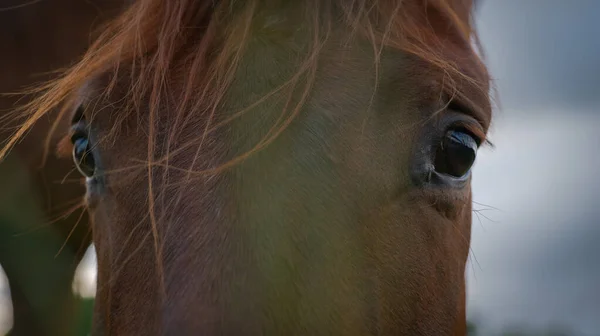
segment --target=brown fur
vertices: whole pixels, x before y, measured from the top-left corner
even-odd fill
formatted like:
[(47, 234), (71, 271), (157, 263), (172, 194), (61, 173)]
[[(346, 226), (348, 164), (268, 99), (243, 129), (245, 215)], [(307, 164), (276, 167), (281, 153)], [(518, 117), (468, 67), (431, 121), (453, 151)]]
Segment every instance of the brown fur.
[[(465, 125), (483, 141), (490, 121), (487, 72), (469, 43), (474, 36), (470, 21), (471, 2), (463, 0), (408, 1), (308, 1), (297, 7), (299, 20), (312, 36), (305, 58), (299, 61), (298, 71), (255, 102), (228, 116), (220, 113), (233, 103), (227, 100), (252, 32), (264, 22), (255, 22), (256, 14), (280, 3), (179, 0), (175, 1), (140, 0), (108, 27), (79, 64), (67, 71), (62, 78), (41, 88), (42, 96), (26, 108), (29, 118), (0, 156), (48, 110), (64, 103), (78, 104), (81, 98), (92, 108), (89, 117), (100, 132), (98, 142), (106, 168), (123, 168), (124, 163), (137, 159), (137, 174), (108, 173), (110, 198), (91, 196), (96, 228), (94, 234), (100, 270), (96, 327), (121, 334), (157, 332), (179, 334), (202, 333), (302, 333), (304, 327), (324, 333), (424, 334), (441, 333), (465, 334), (464, 270), (470, 234), (470, 194), (451, 195), (434, 191), (410, 190), (397, 197), (407, 210), (385, 198), (368, 199), (356, 209), (362, 221), (378, 225), (365, 232), (346, 232), (340, 222), (339, 235), (365, 244), (365, 255), (355, 256), (351, 249), (341, 249), (351, 258), (362, 260), (344, 264), (332, 262), (341, 274), (347, 274), (348, 287), (329, 288), (332, 298), (348, 300), (347, 312), (328, 311), (328, 306), (305, 308), (307, 316), (300, 316), (258, 301), (261, 296), (249, 285), (240, 287), (238, 273), (248, 278), (247, 284), (267, 283), (266, 276), (248, 265), (260, 265), (259, 247), (241, 254), (235, 247), (250, 249), (247, 235), (262, 227), (239, 227), (234, 202), (224, 196), (236, 185), (240, 204), (250, 200), (241, 196), (245, 188), (259, 192), (271, 184), (257, 185), (240, 177), (253, 167), (253, 158), (276, 152), (294, 130), (308, 102), (325, 102), (326, 98), (316, 99), (314, 92), (334, 92), (332, 87), (316, 91), (313, 85), (324, 85), (321, 78), (340, 70), (334, 66), (327, 72), (319, 68), (319, 62), (329, 51), (328, 37), (340, 26), (348, 27), (348, 42), (357, 36), (371, 43), (377, 84), (382, 77), (384, 50), (399, 50), (411, 60), (405, 76), (419, 80), (405, 91), (415, 90), (413, 98), (433, 102), (442, 89), (444, 102), (451, 100), (469, 112), (480, 126)], [(232, 125), (259, 103), (283, 95), (283, 112), (257, 142), (242, 138), (240, 148), (227, 148)], [(385, 175), (375, 163), (351, 161), (370, 142), (348, 145), (357, 139), (348, 138), (337, 151), (347, 156), (346, 174), (369, 177), (369, 171)], [(372, 283), (370, 295), (381, 300), (375, 311), (360, 312), (351, 310), (361, 306), (363, 294), (352, 289), (371, 280), (344, 267), (349, 266), (370, 268), (381, 283)], [(424, 218), (413, 230), (398, 230), (397, 222), (420, 221), (413, 218)], [(316, 321), (331, 319), (319, 329), (293, 320)], [(424, 113), (425, 120), (434, 119), (448, 107), (441, 104), (435, 113)], [(300, 214), (312, 211), (294, 203), (281, 208), (299, 207)], [(445, 228), (435, 230), (427, 225), (434, 219)], [(368, 185), (398, 179), (392, 174)], [(180, 281), (180, 272), (188, 273), (193, 282)], [(340, 192), (354, 190), (354, 185), (340, 184)], [(393, 254), (389, 247), (403, 242)], [(355, 193), (367, 192), (370, 188), (356, 188)], [(293, 238), (307, 233), (298, 228)], [(367, 111), (375, 104), (373, 92)], [(75, 94), (84, 86), (83, 99)], [(253, 212), (251, 204), (240, 210)], [(383, 191), (394, 183), (380, 185)], [(325, 282), (317, 282), (309, 292)]]

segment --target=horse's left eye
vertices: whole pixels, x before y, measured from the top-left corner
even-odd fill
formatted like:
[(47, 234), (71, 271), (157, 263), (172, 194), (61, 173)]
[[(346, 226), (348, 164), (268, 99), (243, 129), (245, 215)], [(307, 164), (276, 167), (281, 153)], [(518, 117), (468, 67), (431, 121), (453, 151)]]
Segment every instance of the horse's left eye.
[(71, 138), (73, 145), (73, 159), (76, 166), (80, 173), (86, 177), (90, 178), (94, 176), (96, 168), (94, 157), (92, 153), (88, 136), (82, 132), (76, 132)]
[(456, 177), (462, 177), (468, 174), (475, 160), (478, 148), (478, 142), (468, 133), (458, 130), (449, 130), (442, 140), (437, 150), (434, 164), (436, 172)]

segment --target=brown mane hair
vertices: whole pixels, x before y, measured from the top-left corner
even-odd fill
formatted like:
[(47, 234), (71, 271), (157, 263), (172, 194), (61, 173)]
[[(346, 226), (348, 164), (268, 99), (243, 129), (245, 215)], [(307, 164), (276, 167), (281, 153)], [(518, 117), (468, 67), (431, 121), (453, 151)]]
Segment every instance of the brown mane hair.
[[(114, 87), (120, 65), (131, 66), (131, 87), (128, 94), (133, 105), (124, 110), (134, 111), (144, 97), (149, 98), (150, 125), (155, 113), (166, 101), (168, 79), (175, 75), (182, 76), (183, 88), (179, 96), (169, 100), (175, 103), (176, 127), (185, 110), (209, 110), (211, 117), (205, 126), (204, 135), (219, 126), (210, 123), (232, 79), (252, 27), (259, 2), (255, 0), (242, 2), (230, 0), (137, 0), (118, 18), (106, 25), (105, 30), (79, 62), (57, 79), (33, 89), (28, 93), (37, 92), (39, 97), (18, 110), (26, 120), (0, 152), (0, 158), (4, 157), (14, 144), (42, 117), (53, 109), (69, 105), (77, 91), (88, 81), (110, 71), (113, 79), (103, 94), (109, 94)], [(477, 38), (472, 28), (470, 13), (472, 5), (470, 0), (379, 0), (375, 1), (359, 0), (303, 0), (305, 19), (310, 20), (314, 39), (313, 48), (295, 76), (275, 91), (294, 88), (303, 76), (307, 79), (303, 97), (307, 97), (315, 70), (320, 46), (325, 42), (331, 25), (342, 23), (352, 28), (351, 34), (361, 34), (371, 40), (376, 59), (384, 46), (396, 48), (417, 56), (446, 74), (445, 85), (452, 96), (460, 96), (464, 101), (469, 99), (454, 84), (456, 80), (466, 80), (483, 89), (488, 80), (487, 76), (477, 79), (466, 74), (457, 62), (449, 60), (443, 55), (444, 41), (440, 36), (440, 30), (457, 32), (451, 37), (463, 45), (470, 45), (472, 40)], [(301, 106), (302, 100), (291, 114), (253, 150), (223, 165), (220, 169), (229, 167), (272, 141), (291, 120)], [(185, 58), (186, 71), (173, 70), (174, 59)], [(480, 63), (479, 73), (485, 73), (485, 67)], [(154, 161), (149, 152), (148, 162)], [(436, 21), (443, 22), (442, 27)]]

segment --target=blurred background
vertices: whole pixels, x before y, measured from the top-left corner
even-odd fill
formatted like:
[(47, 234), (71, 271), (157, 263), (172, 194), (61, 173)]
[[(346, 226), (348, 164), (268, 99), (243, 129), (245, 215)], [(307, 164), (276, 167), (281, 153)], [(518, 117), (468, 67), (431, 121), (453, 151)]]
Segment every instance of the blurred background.
[(475, 204), (472, 242), (472, 258), (468, 275), (469, 287), (469, 317), (487, 330), (548, 328), (569, 335), (600, 335), (600, 175), (600, 19), (600, 0), (483, 0), (478, 12), (477, 22), (489, 66), (498, 90), (501, 108), (495, 114), (491, 137), (496, 149), (482, 151), (475, 168), (473, 189)]
[[(600, 115), (597, 111), (600, 107), (600, 0), (483, 0), (478, 7), (476, 21), (489, 66), (499, 94), (499, 108), (495, 115), (490, 138), (496, 148), (482, 150), (475, 168), (473, 186), (475, 205), (471, 259), (468, 271), (468, 312), (472, 335), (600, 335), (600, 176)], [(92, 298), (95, 290), (95, 257), (92, 249), (88, 249), (76, 273), (73, 289), (80, 297)], [(0, 279), (0, 335), (11, 329), (13, 313), (7, 280), (3, 275)], [(84, 301), (81, 327), (75, 334), (85, 335), (92, 301)]]

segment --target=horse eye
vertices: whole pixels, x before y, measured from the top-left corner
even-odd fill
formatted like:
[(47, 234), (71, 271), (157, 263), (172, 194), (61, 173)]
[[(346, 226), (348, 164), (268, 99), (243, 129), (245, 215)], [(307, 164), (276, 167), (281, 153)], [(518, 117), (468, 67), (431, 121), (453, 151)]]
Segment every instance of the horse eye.
[(76, 132), (71, 138), (73, 145), (73, 159), (76, 166), (80, 173), (86, 177), (89, 178), (93, 177), (96, 169), (94, 157), (90, 147), (90, 143), (87, 134), (80, 132)]
[(479, 143), (469, 134), (458, 130), (449, 130), (442, 140), (437, 150), (434, 164), (436, 172), (459, 178), (468, 174), (475, 160)]

